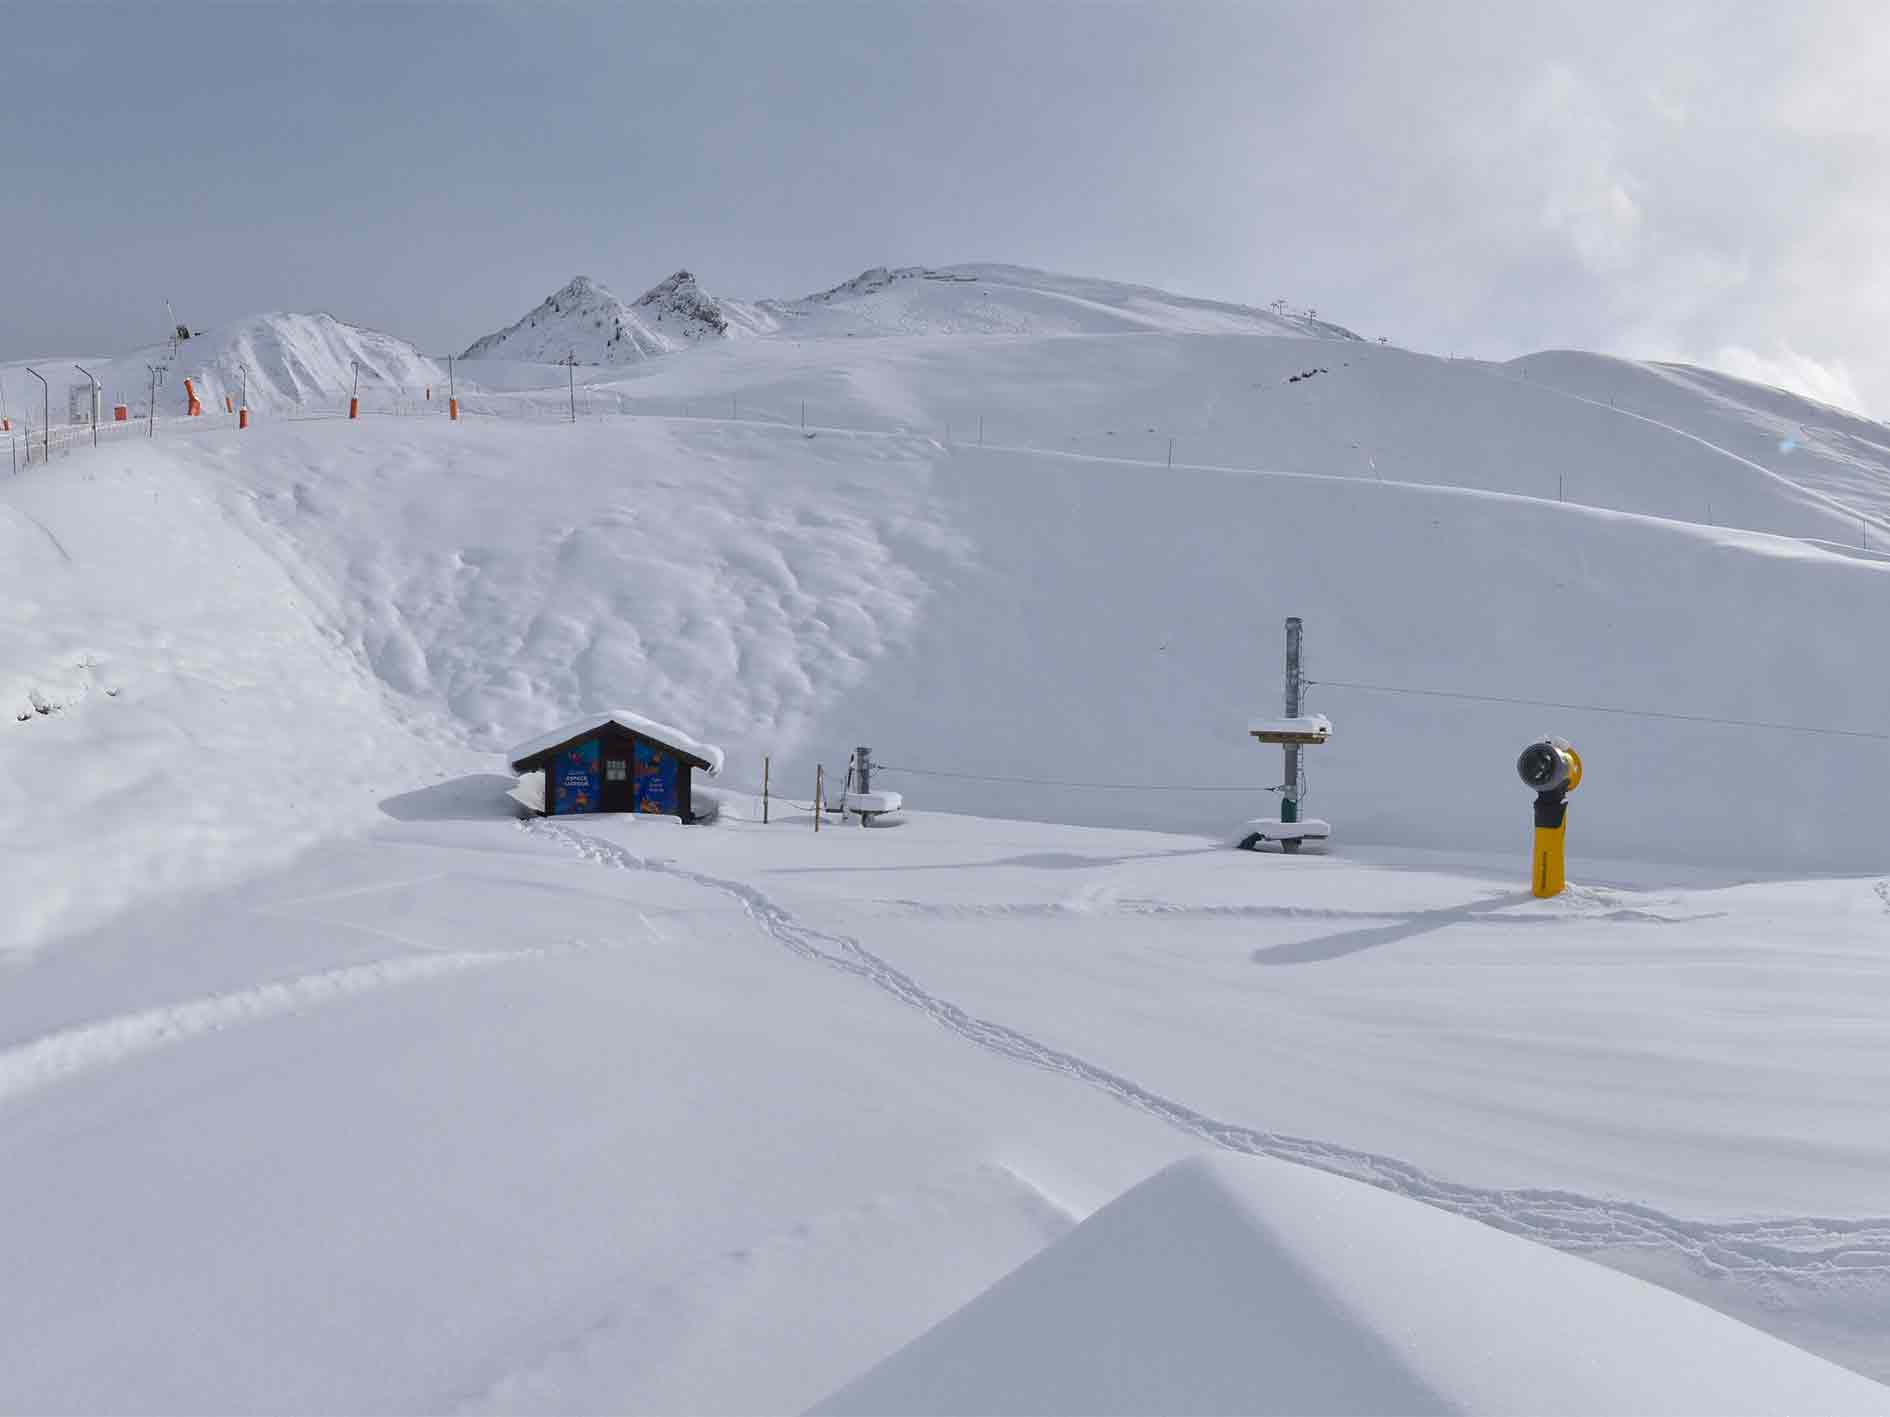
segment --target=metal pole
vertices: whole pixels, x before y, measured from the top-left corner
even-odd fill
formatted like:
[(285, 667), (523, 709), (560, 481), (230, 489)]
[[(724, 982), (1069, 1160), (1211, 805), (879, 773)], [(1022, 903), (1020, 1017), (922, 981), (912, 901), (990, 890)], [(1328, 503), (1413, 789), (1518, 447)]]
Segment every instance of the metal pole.
[(242, 378), (242, 407), (247, 408), (247, 369), (245, 364), (239, 364), (239, 368)]
[(1174, 440), (1172, 437), (1168, 440), (1167, 463), (1168, 467), (1172, 468), (1173, 462)]
[(570, 421), (576, 422), (574, 384), (575, 356), (574, 349), (567, 354), (568, 391), (570, 402)]
[(49, 462), (50, 454), (49, 431), (49, 387), (45, 378), (29, 366), (27, 372), (42, 383), (42, 437), (43, 461)]
[(763, 772), (763, 791), (762, 795), (763, 825), (769, 824), (770, 789), (770, 759), (768, 755), (764, 755)]
[(814, 830), (817, 834), (820, 828), (822, 800), (824, 793), (824, 767), (817, 764), (816, 785), (816, 791), (814, 803)]
[[(1298, 718), (1301, 712), (1302, 674), (1302, 620), (1298, 617), (1290, 617), (1285, 620), (1286, 640), (1284, 708), (1288, 719)], [(1299, 821), (1300, 744), (1289, 744), (1284, 746), (1285, 774), (1281, 818), (1283, 824)], [(1283, 840), (1282, 850), (1296, 851), (1300, 844), (1297, 840)]]
[(90, 372), (75, 363), (74, 368), (86, 375), (91, 393), (89, 416), (92, 430), (92, 444), (96, 448), (98, 440), (99, 382)]
[(160, 366), (148, 364), (147, 367), (151, 375), (151, 389), (147, 412), (147, 434), (148, 438), (154, 437), (155, 397)]
[(359, 366), (358, 361), (351, 361), (353, 373), (353, 384), (351, 390), (351, 398), (358, 397), (358, 380)]
[[(862, 745), (855, 748), (855, 776), (858, 783), (858, 792), (863, 795), (870, 791), (870, 747)], [(860, 826), (867, 826), (867, 811), (863, 808), (860, 814)]]

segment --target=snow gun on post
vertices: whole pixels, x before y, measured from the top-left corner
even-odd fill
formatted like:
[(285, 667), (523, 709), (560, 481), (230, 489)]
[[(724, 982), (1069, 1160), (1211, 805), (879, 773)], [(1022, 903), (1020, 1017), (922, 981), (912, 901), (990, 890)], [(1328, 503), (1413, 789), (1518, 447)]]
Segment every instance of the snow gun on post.
[(1532, 861), (1532, 894), (1538, 898), (1551, 898), (1565, 889), (1565, 831), (1568, 794), (1578, 787), (1582, 778), (1582, 761), (1572, 744), (1558, 738), (1548, 738), (1525, 747), (1517, 762), (1517, 772), (1524, 785), (1536, 791), (1534, 845)]

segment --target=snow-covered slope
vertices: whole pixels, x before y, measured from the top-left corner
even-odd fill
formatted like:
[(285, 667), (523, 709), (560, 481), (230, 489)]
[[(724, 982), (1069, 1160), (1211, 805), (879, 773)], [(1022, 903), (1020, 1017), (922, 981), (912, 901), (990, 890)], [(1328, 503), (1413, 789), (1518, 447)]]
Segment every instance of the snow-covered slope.
[(784, 333), (797, 337), (921, 334), (1059, 334), (1133, 332), (1270, 334), (1355, 339), (1351, 333), (1308, 312), (1289, 311), (1283, 303), (1271, 311), (1187, 297), (1147, 287), (999, 264), (968, 264), (943, 267), (872, 268), (828, 290), (795, 301), (763, 302), (763, 308), (781, 319)]
[[(109, 470), (146, 498), (183, 485), (207, 535), (258, 538), (303, 597), (306, 634), (344, 647), (365, 691), (388, 692), (440, 744), (496, 751), (600, 704), (623, 703), (727, 745), (735, 782), (751, 781), (763, 753), (794, 782), (862, 740), (911, 774), (884, 782), (917, 806), (1218, 832), (1269, 807), (1280, 764), (1241, 732), (1251, 715), (1277, 707), (1280, 619), (1306, 618), (1312, 706), (1335, 719), (1334, 742), (1309, 754), (1310, 806), (1347, 840), (1498, 849), (1522, 829), (1510, 764), (1520, 743), (1551, 730), (1576, 739), (1591, 763), (1570, 838), (1578, 861), (1591, 854), (1869, 869), (1882, 861), (1873, 823), (1888, 771), (1876, 706), (1890, 699), (1890, 666), (1869, 652), (1890, 589), (1890, 485), (1873, 428), (1780, 396), (1624, 367), (1639, 412), (1545, 380), (1348, 341), (1146, 333), (1138, 336), (721, 342), (587, 394), (666, 417), (586, 421), (565, 430), (492, 419), (205, 427), (190, 442), (87, 451), (0, 491), (38, 590), (1, 624), (13, 711), (69, 696), (80, 657), (151, 656), (144, 560), (99, 546), (135, 543), (139, 503), (77, 474)], [(15, 855), (30, 939), (171, 876), (162, 832), (143, 866), (132, 835), (112, 889), (79, 889)], [(123, 753), (113, 770), (207, 802), (187, 761)], [(50, 759), (28, 755), (7, 770), (40, 802)], [(1808, 432), (1788, 453), (1766, 439), (1794, 410)], [(123, 825), (72, 806), (72, 840)], [(220, 650), (265, 665), (271, 652), (234, 630)], [(261, 680), (241, 702), (273, 716), (277, 691)], [(1791, 771), (1727, 772), (1726, 764), (1783, 761)]]
[(607, 288), (584, 276), (578, 276), (512, 325), (473, 342), (462, 359), (552, 363), (573, 357), (582, 365), (629, 364), (688, 347), (700, 341), (766, 332), (776, 323), (758, 308), (709, 296), (689, 271), (681, 269), (644, 293), (633, 304), (626, 304)]
[(1220, 1157), (1178, 1162), (1110, 1204), (953, 1316), (812, 1410), (817, 1414), (964, 1414), (1329, 1413), (1602, 1414), (1890, 1413), (1890, 1390), (1659, 1288), (1368, 1186), (1275, 1162)]

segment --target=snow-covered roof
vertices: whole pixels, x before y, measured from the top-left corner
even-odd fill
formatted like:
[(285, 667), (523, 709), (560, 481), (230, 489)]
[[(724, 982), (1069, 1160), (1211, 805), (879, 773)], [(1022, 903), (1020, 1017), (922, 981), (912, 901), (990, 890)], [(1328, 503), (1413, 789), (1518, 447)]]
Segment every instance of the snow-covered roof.
[(709, 765), (708, 770), (712, 776), (720, 773), (724, 760), (723, 751), (717, 746), (701, 742), (681, 730), (624, 709), (613, 709), (594, 712), (510, 749), (508, 760), (516, 771), (521, 762), (547, 750), (613, 723), (626, 730), (697, 758)]

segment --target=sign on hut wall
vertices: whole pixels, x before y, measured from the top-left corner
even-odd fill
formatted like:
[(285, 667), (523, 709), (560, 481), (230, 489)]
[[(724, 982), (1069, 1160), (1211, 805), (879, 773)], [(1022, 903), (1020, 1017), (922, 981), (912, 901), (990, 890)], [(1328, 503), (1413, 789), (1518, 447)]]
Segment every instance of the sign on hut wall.
[(553, 814), (589, 812), (599, 810), (601, 791), (600, 750), (597, 739), (590, 739), (572, 746), (560, 754), (550, 773), (552, 792), (551, 810)]
[(646, 742), (638, 741), (634, 751), (634, 811), (655, 814), (674, 814), (677, 810), (677, 759)]

